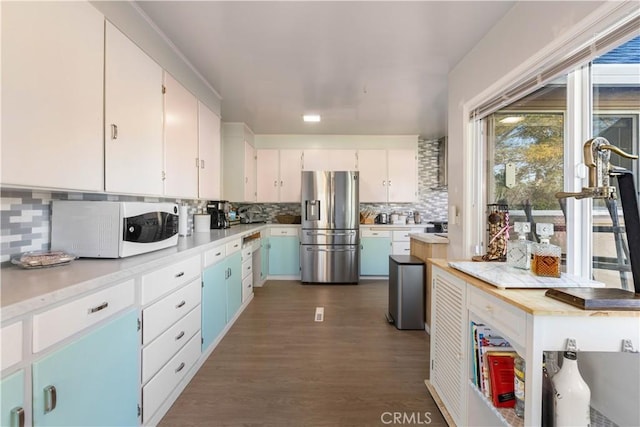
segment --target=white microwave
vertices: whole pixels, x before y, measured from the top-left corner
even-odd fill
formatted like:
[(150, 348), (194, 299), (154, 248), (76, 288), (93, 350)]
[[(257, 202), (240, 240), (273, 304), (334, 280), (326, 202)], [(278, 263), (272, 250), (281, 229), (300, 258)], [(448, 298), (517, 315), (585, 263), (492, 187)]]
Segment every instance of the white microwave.
[(53, 201), (51, 221), (51, 250), (63, 250), (79, 257), (104, 258), (120, 258), (144, 253), (177, 245), (178, 239), (178, 205), (170, 203), (122, 202), (102, 201)]

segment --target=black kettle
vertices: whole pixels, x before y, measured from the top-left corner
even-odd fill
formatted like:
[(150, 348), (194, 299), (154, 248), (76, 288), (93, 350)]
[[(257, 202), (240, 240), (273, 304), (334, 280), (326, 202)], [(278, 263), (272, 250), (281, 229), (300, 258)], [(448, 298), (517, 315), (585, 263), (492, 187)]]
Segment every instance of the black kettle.
[(378, 224), (387, 224), (388, 222), (388, 214), (386, 213), (379, 213), (375, 218), (375, 223)]

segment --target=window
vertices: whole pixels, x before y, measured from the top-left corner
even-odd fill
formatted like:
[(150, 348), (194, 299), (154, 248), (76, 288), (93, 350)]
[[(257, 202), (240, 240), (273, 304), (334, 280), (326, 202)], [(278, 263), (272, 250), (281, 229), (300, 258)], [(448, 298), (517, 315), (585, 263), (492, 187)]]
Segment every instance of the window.
[[(551, 242), (561, 246), (564, 256), (569, 251), (580, 251), (577, 257), (592, 256), (592, 270), (587, 262), (588, 272), (582, 271), (612, 287), (632, 288), (624, 224), (620, 202), (607, 204), (604, 200), (590, 200), (590, 208), (568, 216), (554, 194), (566, 188), (567, 176), (570, 180), (576, 173), (575, 165), (583, 160), (580, 154), (567, 161), (566, 153), (582, 153), (582, 146), (590, 136), (603, 136), (612, 144), (631, 154), (639, 154), (640, 114), (640, 36), (598, 57), (586, 66), (579, 66), (565, 75), (483, 117), (480, 128), (485, 132), (487, 166), (485, 170), (486, 188), (486, 203), (508, 204), (510, 212), (510, 221), (549, 222), (554, 224), (555, 234)], [(636, 189), (640, 190), (640, 170), (638, 162), (612, 154), (611, 163), (633, 171), (636, 179)], [(567, 226), (575, 227), (580, 234), (590, 233), (590, 239), (579, 240), (581, 246), (577, 247), (567, 244)], [(591, 130), (586, 133), (574, 132), (568, 126)], [(588, 113), (578, 112), (587, 104), (593, 108)], [(591, 99), (580, 98), (582, 93), (591, 93)], [(579, 118), (572, 122), (566, 117)]]

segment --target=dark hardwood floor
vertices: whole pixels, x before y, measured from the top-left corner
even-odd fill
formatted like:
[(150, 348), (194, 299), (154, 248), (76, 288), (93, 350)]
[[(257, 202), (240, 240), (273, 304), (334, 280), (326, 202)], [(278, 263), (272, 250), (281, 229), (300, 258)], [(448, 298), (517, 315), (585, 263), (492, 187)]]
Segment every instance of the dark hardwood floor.
[[(271, 281), (261, 288), (255, 288), (255, 297), (161, 422), (161, 426), (305, 426), (447, 425), (423, 384), (428, 372), (428, 335), (423, 331), (401, 331), (386, 322), (384, 315), (387, 305), (387, 281), (364, 281), (357, 285), (305, 285), (292, 281)], [(317, 306), (325, 307), (325, 322), (314, 322), (314, 311)]]

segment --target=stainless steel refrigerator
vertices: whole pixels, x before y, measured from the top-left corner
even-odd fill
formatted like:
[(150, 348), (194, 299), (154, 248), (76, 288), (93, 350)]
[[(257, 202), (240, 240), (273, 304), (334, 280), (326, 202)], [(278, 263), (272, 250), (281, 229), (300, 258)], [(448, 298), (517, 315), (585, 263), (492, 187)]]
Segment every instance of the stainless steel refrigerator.
[(359, 172), (351, 171), (302, 171), (302, 205), (301, 268), (301, 278), (303, 283), (357, 283), (359, 278)]

